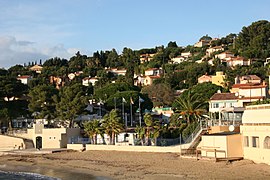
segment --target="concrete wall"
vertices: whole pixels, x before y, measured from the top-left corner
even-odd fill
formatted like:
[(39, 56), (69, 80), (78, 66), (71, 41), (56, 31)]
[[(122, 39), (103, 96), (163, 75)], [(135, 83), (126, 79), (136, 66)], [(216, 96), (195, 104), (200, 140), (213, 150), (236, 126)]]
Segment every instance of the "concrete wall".
[(82, 150), (84, 148), (83, 145), (84, 144), (67, 144), (67, 149), (70, 149), (78, 151)]
[[(151, 146), (125, 146), (107, 145), (95, 145), (87, 144), (86, 146), (86, 150), (98, 150), (119, 151), (126, 151), (143, 152), (165, 152), (180, 153), (181, 151), (180, 146), (165, 147)], [(68, 147), (70, 147), (69, 144)]]
[[(243, 145), (244, 158), (252, 160), (257, 163), (266, 163), (270, 165), (270, 149), (265, 148), (264, 145), (264, 141), (267, 136), (270, 136), (270, 124), (268, 125), (263, 125), (259, 126), (255, 125), (247, 125), (241, 126), (241, 131), (243, 138), (248, 137), (248, 142), (249, 140), (248, 146)], [(252, 137), (258, 137), (259, 139), (259, 146), (257, 147), (252, 147)]]
[(24, 148), (25, 146), (23, 139), (19, 138), (13, 137), (2, 135), (0, 135), (0, 150), (11, 150), (15, 149)]
[(227, 157), (227, 140), (226, 136), (214, 136), (210, 135), (212, 136), (202, 136), (202, 140), (200, 145), (202, 149), (201, 151), (201, 155), (203, 156), (210, 157), (215, 157), (215, 156), (214, 152), (207, 152), (208, 150), (212, 150), (216, 149), (217, 150), (221, 150), (226, 152), (226, 154), (222, 152), (218, 152), (216, 153), (217, 157), (222, 158)]

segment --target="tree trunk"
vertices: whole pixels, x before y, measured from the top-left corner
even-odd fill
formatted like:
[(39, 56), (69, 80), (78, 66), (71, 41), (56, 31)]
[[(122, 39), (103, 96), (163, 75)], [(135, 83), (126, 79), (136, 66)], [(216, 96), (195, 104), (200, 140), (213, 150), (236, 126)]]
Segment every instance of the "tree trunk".
[(73, 120), (70, 120), (69, 127), (69, 128), (73, 128)]

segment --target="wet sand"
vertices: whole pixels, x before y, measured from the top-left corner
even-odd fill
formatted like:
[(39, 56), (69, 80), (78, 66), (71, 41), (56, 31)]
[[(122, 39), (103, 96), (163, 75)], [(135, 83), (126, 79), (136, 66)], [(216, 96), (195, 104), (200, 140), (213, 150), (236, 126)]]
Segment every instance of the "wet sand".
[(93, 176), (98, 177), (101, 179), (173, 179), (270, 179), (270, 166), (263, 164), (256, 164), (251, 161), (247, 160), (236, 161), (231, 163), (223, 162), (215, 162), (212, 160), (199, 160), (187, 158), (181, 158), (177, 153), (153, 153), (131, 152), (105, 151), (87, 151), (85, 152), (66, 152), (41, 155), (6, 155), (0, 157), (0, 170), (23, 171), (34, 172), (67, 180), (72, 179), (93, 179)]

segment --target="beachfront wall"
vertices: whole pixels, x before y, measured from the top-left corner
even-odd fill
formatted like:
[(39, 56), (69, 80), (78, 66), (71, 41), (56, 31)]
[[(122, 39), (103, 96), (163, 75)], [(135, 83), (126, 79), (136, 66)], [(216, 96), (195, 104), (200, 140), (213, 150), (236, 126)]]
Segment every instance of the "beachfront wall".
[(244, 158), (252, 160), (257, 163), (265, 163), (270, 165), (270, 110), (270, 104), (265, 104), (267, 105), (261, 105), (247, 106), (245, 112), (244, 110), (243, 118), (242, 120), (243, 124), (240, 128), (243, 140), (243, 144)]
[(86, 144), (86, 150), (96, 150), (113, 151), (125, 151), (142, 152), (164, 152), (180, 153), (181, 151), (181, 147), (179, 146), (166, 147), (150, 146), (126, 146), (108, 145), (98, 145)]
[(25, 147), (25, 146), (24, 142), (22, 138), (12, 137), (4, 135), (0, 135), (0, 150), (5, 151), (3, 150), (8, 150), (21, 149)]
[(214, 134), (212, 135), (204, 135), (203, 134), (201, 144), (200, 142), (201, 155), (205, 157), (227, 158), (236, 157), (243, 157), (242, 140), (241, 142), (242, 139), (240, 134), (229, 134), (231, 135), (225, 134)]

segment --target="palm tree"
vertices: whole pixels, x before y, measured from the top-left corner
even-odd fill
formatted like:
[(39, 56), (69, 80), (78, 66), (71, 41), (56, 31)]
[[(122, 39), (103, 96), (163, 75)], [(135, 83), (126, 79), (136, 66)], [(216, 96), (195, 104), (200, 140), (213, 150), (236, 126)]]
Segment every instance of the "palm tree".
[(146, 113), (144, 116), (144, 120), (146, 127), (146, 145), (149, 145), (150, 135), (151, 130), (153, 127), (153, 119), (151, 115), (152, 114)]
[(176, 100), (176, 105), (178, 110), (182, 116), (187, 122), (189, 124), (190, 124), (203, 115), (206, 111), (205, 107), (207, 103), (208, 102), (203, 101), (198, 94), (194, 93), (193, 93), (189, 90), (185, 96), (184, 94), (177, 99)]
[(92, 144), (97, 144), (97, 136), (98, 134), (102, 134), (102, 128), (99, 120), (98, 119), (94, 119), (94, 120), (83, 123), (84, 129), (84, 130), (89, 137), (91, 141)]
[(109, 135), (110, 139), (110, 144), (115, 144), (115, 135), (117, 135), (123, 130), (123, 126), (124, 126), (122, 122), (120, 122), (121, 119), (116, 110), (112, 109), (109, 113), (104, 116), (104, 121), (102, 123), (102, 127), (103, 127), (106, 134)]
[(138, 135), (141, 142), (141, 145), (144, 145), (145, 129), (146, 128), (137, 125), (135, 131)]

